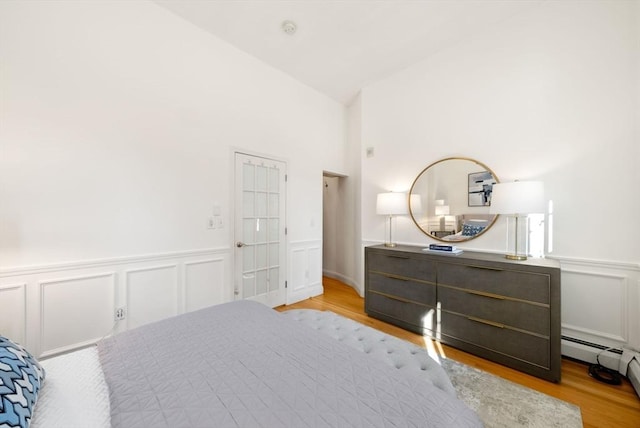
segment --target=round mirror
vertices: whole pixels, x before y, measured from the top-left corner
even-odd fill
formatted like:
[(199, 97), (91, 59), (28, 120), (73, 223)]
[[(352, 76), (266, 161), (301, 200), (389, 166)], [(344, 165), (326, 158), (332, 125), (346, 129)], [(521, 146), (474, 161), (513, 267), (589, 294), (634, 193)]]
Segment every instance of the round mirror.
[(467, 241), (480, 235), (490, 228), (495, 222), (497, 215), (489, 213), (493, 185), (499, 182), (497, 176), (485, 165), (475, 160), (466, 158), (446, 158), (429, 165), (417, 176), (410, 190), (409, 207), (411, 218), (421, 231), (432, 238), (446, 242), (454, 242)]

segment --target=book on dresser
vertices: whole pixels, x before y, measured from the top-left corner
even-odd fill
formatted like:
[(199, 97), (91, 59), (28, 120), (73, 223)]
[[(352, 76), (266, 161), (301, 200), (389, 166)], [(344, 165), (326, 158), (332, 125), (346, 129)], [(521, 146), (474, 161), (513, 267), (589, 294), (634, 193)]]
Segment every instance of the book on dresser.
[(529, 259), (525, 261), (512, 261), (499, 254), (467, 251), (454, 257), (444, 251), (424, 251), (424, 247), (400, 245), (391, 248), (380, 245), (365, 248), (365, 310), (368, 315), (438, 340), (448, 345), (553, 382), (560, 381), (560, 269), (557, 261), (546, 259)]
[(456, 255), (461, 254), (463, 250), (451, 245), (431, 244), (427, 248), (423, 248), (422, 251), (450, 254)]

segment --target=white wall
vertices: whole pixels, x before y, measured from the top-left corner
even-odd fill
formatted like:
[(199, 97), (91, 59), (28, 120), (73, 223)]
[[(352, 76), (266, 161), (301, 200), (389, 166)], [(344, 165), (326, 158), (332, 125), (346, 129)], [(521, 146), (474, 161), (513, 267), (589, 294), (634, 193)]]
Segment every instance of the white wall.
[[(407, 190), (415, 176), (429, 163), (447, 156), (464, 155), (483, 161), (494, 170), (502, 181), (517, 179), (540, 179), (546, 182), (547, 196), (556, 205), (554, 250), (557, 255), (634, 262), (638, 261), (637, 241), (624, 237), (636, 220), (638, 209), (636, 171), (638, 159), (626, 154), (635, 153), (638, 142), (634, 127), (638, 80), (637, 15), (630, 11), (638, 3), (624, 2), (547, 2), (541, 6), (448, 49), (413, 67), (363, 90), (363, 139), (376, 149), (376, 158), (363, 160), (363, 186), (370, 192), (369, 203), (378, 190)], [(380, 219), (364, 207), (363, 228), (366, 238), (381, 238)], [(503, 240), (497, 232), (468, 243), (468, 247), (502, 250)], [(405, 228), (398, 240), (424, 241), (424, 237), (414, 228)]]
[[(6, 285), (8, 303), (22, 296), (37, 307), (42, 283), (63, 277), (71, 270), (82, 276), (88, 265), (106, 266), (115, 279), (101, 282), (100, 287), (119, 287), (121, 277), (132, 279), (126, 272), (139, 261), (178, 266), (164, 281), (173, 293), (182, 293), (181, 273), (198, 272), (197, 278), (225, 278), (225, 284), (216, 283), (223, 300), (227, 299), (232, 277), (228, 271), (232, 262), (232, 151), (236, 149), (275, 157), (288, 162), (288, 239), (295, 248), (320, 248), (322, 237), (322, 170), (344, 171), (345, 107), (227, 44), (149, 1), (27, 1), (0, 2), (0, 256), (0, 287)], [(215, 257), (223, 258), (224, 271), (202, 273), (182, 265)], [(321, 281), (321, 253), (312, 249), (305, 270)], [(224, 229), (206, 229), (206, 221), (216, 205), (221, 207)], [(39, 343), (38, 330), (28, 322), (29, 340)], [(115, 300), (108, 302), (110, 308), (127, 300), (111, 290)], [(108, 325), (112, 324), (112, 311), (105, 310)]]
[(225, 219), (231, 215), (229, 203), (230, 151), (232, 146), (289, 160), (291, 240), (321, 239), (321, 169), (343, 170), (344, 107), (189, 24), (155, 4), (144, 1), (123, 2), (3, 1), (0, 26), (2, 69), (2, 137), (0, 267), (5, 267), (229, 245), (231, 228), (211, 232), (204, 227), (215, 203), (222, 205)]
[(361, 211), (360, 189), (361, 183), (361, 109), (360, 96), (357, 95), (347, 109), (346, 147), (344, 151), (346, 168), (340, 177), (331, 177), (335, 173), (327, 172), (328, 179), (324, 188), (323, 225), (323, 275), (338, 279), (354, 288), (359, 294), (364, 295), (364, 286), (362, 265), (363, 261), (363, 250), (360, 225)]
[(348, 247), (347, 253), (352, 254), (347, 272), (352, 279), (354, 286), (360, 295), (364, 296), (364, 259), (363, 234), (361, 225), (362, 213), (362, 158), (363, 154), (362, 129), (362, 103), (361, 94), (359, 94), (351, 103), (348, 109), (348, 139), (347, 162), (352, 174), (348, 182), (352, 189), (348, 196), (353, 200), (352, 210), (348, 212), (348, 218), (354, 218), (355, 220), (351, 227), (353, 228), (352, 241), (345, 243)]
[[(563, 266), (563, 320), (566, 332), (600, 343), (640, 345), (638, 275), (640, 259), (639, 237), (637, 230), (640, 180), (638, 174), (640, 135), (637, 128), (640, 77), (639, 2), (547, 2), (444, 49), (428, 59), (362, 91), (362, 145), (375, 147), (375, 158), (362, 157), (362, 233), (364, 242), (381, 242), (384, 237), (384, 219), (374, 214), (375, 193), (390, 190), (408, 190), (414, 178), (425, 166), (441, 158), (458, 155), (474, 158), (490, 166), (502, 181), (537, 179), (545, 182), (547, 198), (554, 203), (553, 253), (548, 255), (560, 259)], [(504, 217), (494, 228), (477, 239), (459, 246), (469, 249), (503, 252), (505, 248)], [(430, 241), (406, 217), (397, 222), (396, 241), (424, 245)]]

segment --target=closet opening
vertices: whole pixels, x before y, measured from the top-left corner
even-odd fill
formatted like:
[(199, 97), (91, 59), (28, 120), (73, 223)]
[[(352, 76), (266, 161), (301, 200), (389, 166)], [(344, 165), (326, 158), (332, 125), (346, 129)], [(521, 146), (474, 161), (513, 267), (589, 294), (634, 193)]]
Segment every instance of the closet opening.
[(323, 187), (323, 250), (322, 269), (323, 277), (328, 277), (344, 281), (346, 270), (345, 262), (349, 257), (345, 252), (349, 245), (349, 237), (352, 233), (347, 226), (350, 218), (346, 187), (347, 176), (324, 171), (322, 183)]

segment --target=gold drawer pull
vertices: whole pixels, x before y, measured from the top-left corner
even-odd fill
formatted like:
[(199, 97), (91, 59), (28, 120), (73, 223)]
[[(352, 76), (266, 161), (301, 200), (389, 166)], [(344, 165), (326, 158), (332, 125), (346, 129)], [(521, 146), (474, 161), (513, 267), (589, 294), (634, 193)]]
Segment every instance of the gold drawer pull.
[(473, 265), (468, 265), (468, 267), (476, 269), (488, 270), (495, 271), (504, 271), (504, 269), (496, 267), (483, 266)]
[(408, 303), (408, 300), (400, 298), (401, 297), (386, 295), (384, 296), (391, 300), (398, 301), (404, 303)]
[(401, 297), (379, 292), (375, 292), (375, 293), (388, 299), (391, 300), (404, 303), (411, 303), (410, 301)]
[(404, 277), (401, 277), (396, 275), (383, 273), (382, 275), (388, 278), (394, 279), (402, 281), (409, 281), (409, 279)]
[(490, 321), (470, 316), (467, 317), (468, 320), (484, 324), (503, 329), (504, 327), (505, 329), (505, 325), (500, 323)]
[(485, 297), (494, 299), (499, 300), (505, 300), (505, 297), (503, 296), (490, 293), (483, 292), (471, 290), (465, 290), (466, 293), (469, 294)]

